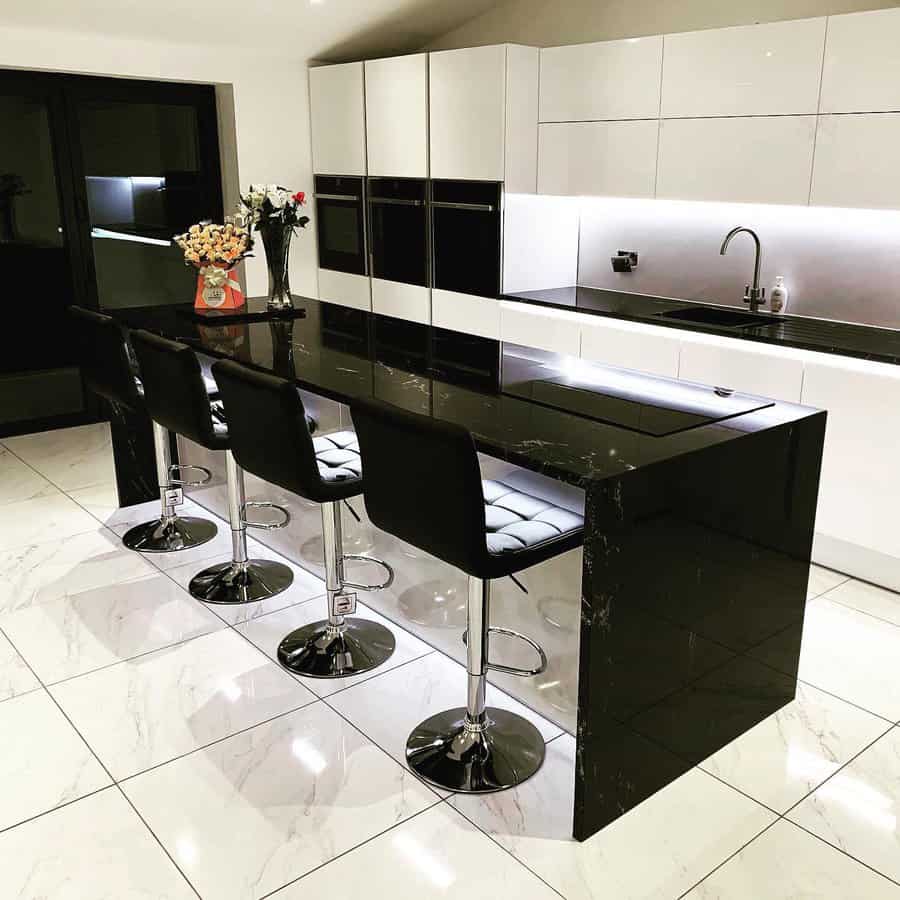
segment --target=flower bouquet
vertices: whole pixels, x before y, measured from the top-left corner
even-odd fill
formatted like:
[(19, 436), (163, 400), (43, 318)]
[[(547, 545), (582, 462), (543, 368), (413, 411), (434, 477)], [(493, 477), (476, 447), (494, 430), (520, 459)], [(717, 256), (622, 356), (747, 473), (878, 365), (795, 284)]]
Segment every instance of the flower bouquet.
[(268, 309), (281, 311), (293, 309), (289, 283), (288, 261), (290, 244), (294, 231), (307, 225), (309, 217), (301, 213), (306, 201), (305, 193), (301, 191), (294, 193), (276, 184), (262, 185), (251, 185), (247, 193), (241, 195), (242, 211), (251, 228), (255, 226), (260, 233), (266, 254), (269, 278)]
[(192, 225), (186, 233), (175, 236), (173, 240), (184, 252), (185, 263), (199, 269), (195, 309), (234, 309), (243, 306), (245, 301), (238, 281), (234, 276), (233, 267), (250, 253), (253, 241), (248, 229), (229, 221), (225, 224), (201, 223)]

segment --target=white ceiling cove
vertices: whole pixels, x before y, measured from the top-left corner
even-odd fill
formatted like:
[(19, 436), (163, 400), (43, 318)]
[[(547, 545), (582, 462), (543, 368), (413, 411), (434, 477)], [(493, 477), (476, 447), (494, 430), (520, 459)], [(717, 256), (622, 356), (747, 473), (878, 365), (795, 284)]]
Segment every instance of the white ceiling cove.
[(336, 60), (367, 57), (412, 51), (498, 4), (496, 0), (190, 0), (157, 0), (153, 3), (135, 0), (0, 0), (3, 26), (48, 29), (155, 41), (213, 44), (242, 47), (255, 53), (268, 48), (282, 58)]

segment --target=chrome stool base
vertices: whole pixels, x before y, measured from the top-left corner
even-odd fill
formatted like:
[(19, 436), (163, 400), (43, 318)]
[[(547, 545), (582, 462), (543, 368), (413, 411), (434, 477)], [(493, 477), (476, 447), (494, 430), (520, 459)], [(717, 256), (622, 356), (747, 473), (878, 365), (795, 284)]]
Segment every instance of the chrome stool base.
[(287, 565), (273, 560), (251, 559), (244, 563), (226, 562), (209, 567), (193, 577), (189, 585), (189, 591), (192, 596), (205, 603), (221, 605), (250, 603), (262, 600), (282, 592), (292, 584), (294, 576), (292, 571)]
[(482, 727), (468, 725), (466, 708), (460, 707), (439, 713), (427, 719), (414, 729), (407, 740), (406, 757), (409, 767), (425, 781), (440, 788), (463, 793), (488, 793), (513, 787), (525, 781), (538, 771), (545, 758), (545, 743), (538, 729), (526, 719), (509, 711), (493, 707), (485, 708), (485, 723)]
[(179, 551), (202, 545), (213, 539), (217, 533), (217, 527), (212, 521), (201, 518), (176, 516), (168, 519), (160, 519), (138, 525), (130, 529), (122, 538), (124, 545), (131, 550), (148, 553), (158, 553)]
[(278, 648), (278, 659), (282, 666), (297, 674), (315, 678), (333, 678), (350, 676), (371, 670), (382, 664), (393, 654), (396, 644), (394, 636), (388, 628), (365, 618), (346, 618), (340, 626), (330, 625), (326, 619), (294, 630), (284, 638)]

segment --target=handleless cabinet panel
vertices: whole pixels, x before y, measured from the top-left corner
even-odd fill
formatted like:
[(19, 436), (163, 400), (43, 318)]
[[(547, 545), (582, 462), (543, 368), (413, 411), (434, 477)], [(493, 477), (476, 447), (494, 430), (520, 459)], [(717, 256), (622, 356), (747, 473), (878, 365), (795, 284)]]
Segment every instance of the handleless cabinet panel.
[(826, 113), (843, 112), (900, 111), (900, 9), (885, 9), (829, 17), (824, 63), (820, 111)]
[(665, 39), (662, 85), (662, 117), (678, 117), (813, 114), (817, 111), (826, 19), (816, 18), (767, 24), (723, 28), (669, 35)]
[(416, 54), (407, 56), (366, 61), (365, 69), (366, 134), (368, 155), (368, 174), (374, 176), (425, 178), (428, 174), (428, 54)]
[(809, 192), (816, 124), (816, 116), (775, 116), (765, 117), (694, 119), (669, 119), (661, 122), (657, 195), (661, 198), (760, 203), (807, 204)]
[(678, 375), (680, 347), (678, 333), (672, 329), (585, 315), (582, 322), (581, 357), (606, 365), (634, 370), (650, 374), (674, 378)]
[(499, 45), (429, 53), (429, 71), (431, 174), (433, 178), (504, 181), (506, 61), (506, 46)]
[(432, 324), (437, 327), (493, 339), (500, 339), (500, 301), (495, 298), (484, 297), (437, 289), (432, 289)]
[(663, 37), (655, 37), (610, 41), (570, 46), (544, 48), (540, 52), (541, 69), (539, 122), (563, 122), (657, 118), (659, 111)]
[(431, 290), (427, 287), (376, 278), (372, 278), (372, 312), (426, 325), (431, 323)]
[(649, 121), (539, 124), (539, 152), (538, 191), (542, 194), (571, 195), (598, 195), (647, 198), (654, 196), (659, 122)]
[(900, 167), (897, 162), (900, 148), (900, 113), (886, 114), (822, 115), (819, 120), (810, 204), (824, 206), (886, 208), (900, 209)]
[(568, 311), (537, 307), (513, 301), (502, 301), (500, 305), (501, 309), (501, 338), (505, 342), (576, 356), (580, 354), (581, 326), (582, 316)]
[(366, 311), (372, 311), (370, 277), (320, 268), (318, 274), (319, 300)]
[(313, 163), (314, 172), (318, 174), (347, 175), (366, 175), (366, 147), (364, 97), (364, 71), (362, 62), (309, 68), (310, 105)]

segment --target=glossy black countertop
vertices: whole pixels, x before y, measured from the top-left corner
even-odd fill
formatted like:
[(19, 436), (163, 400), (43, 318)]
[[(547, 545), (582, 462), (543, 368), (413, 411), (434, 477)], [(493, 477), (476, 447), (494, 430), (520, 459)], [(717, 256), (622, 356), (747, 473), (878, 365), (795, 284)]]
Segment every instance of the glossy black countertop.
[(294, 304), (304, 312), (299, 318), (262, 321), (197, 320), (190, 305), (137, 308), (113, 313), (129, 328), (141, 328), (183, 342), (210, 357), (236, 359), (252, 367), (294, 380), (301, 389), (344, 403), (359, 396), (373, 397), (467, 427), (484, 453), (580, 486), (817, 414), (809, 408), (614, 369), (576, 359), (496, 342), (298, 297)]
[(764, 309), (759, 314), (771, 317), (772, 324), (747, 327), (724, 327), (667, 319), (662, 314), (677, 310), (700, 307), (738, 312), (747, 311), (734, 307), (724, 307), (667, 298), (585, 287), (571, 287), (506, 294), (505, 299), (604, 316), (624, 320), (771, 344), (900, 365), (900, 331), (798, 316), (767, 314)]

